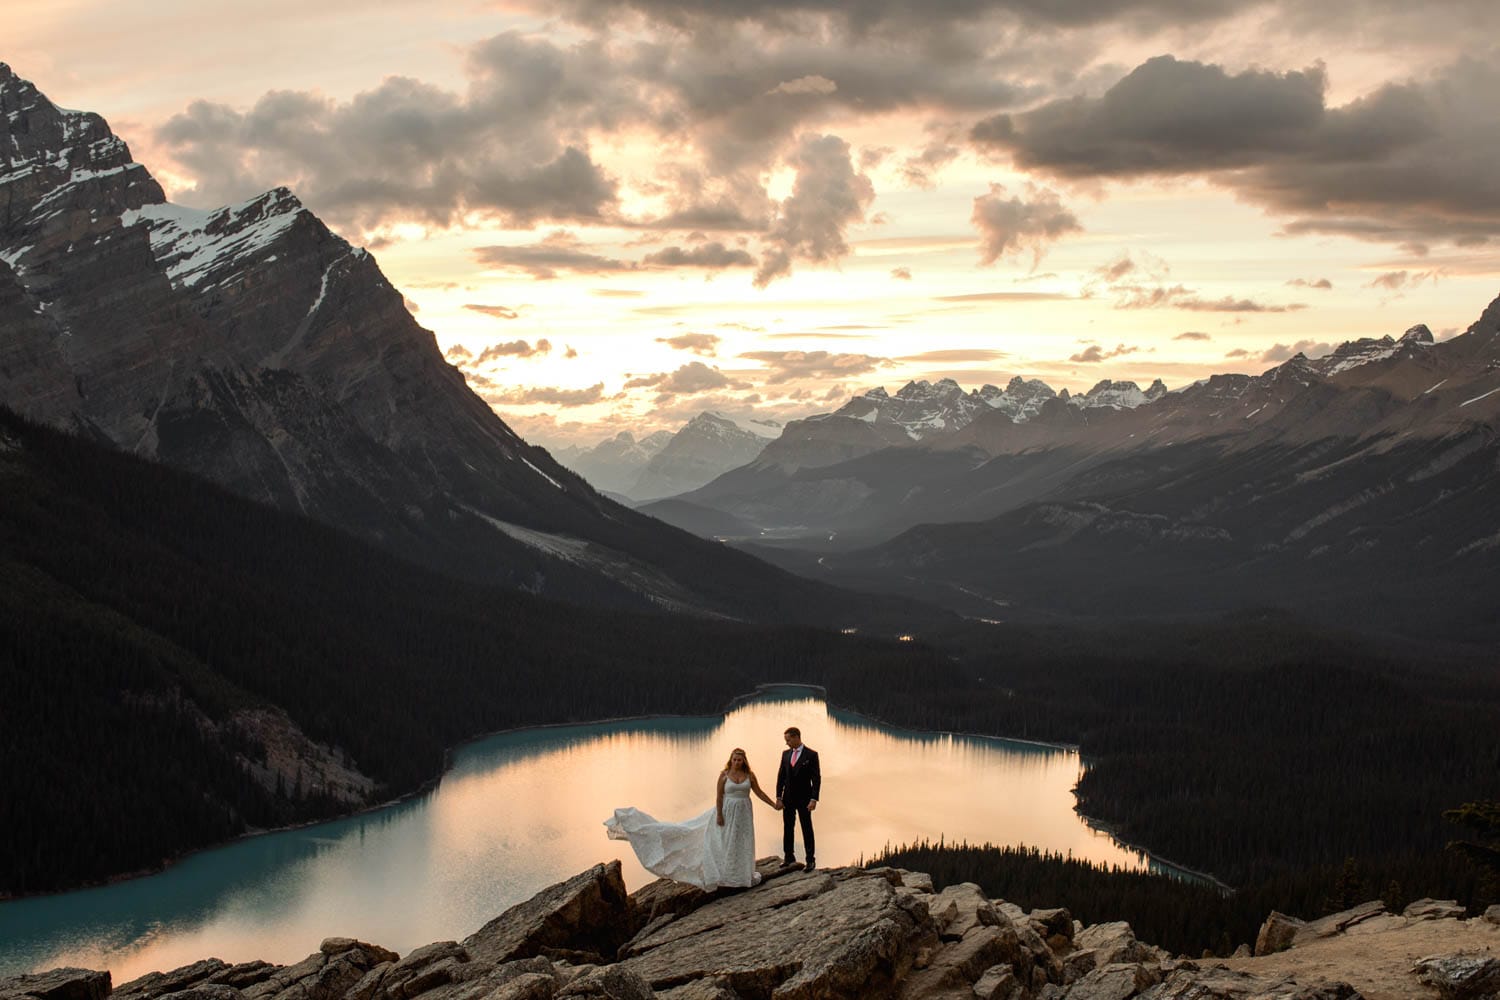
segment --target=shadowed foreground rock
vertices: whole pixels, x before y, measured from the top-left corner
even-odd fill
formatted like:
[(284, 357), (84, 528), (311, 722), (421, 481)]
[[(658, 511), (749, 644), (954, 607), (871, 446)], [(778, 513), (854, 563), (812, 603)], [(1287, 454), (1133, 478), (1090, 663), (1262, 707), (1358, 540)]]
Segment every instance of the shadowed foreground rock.
[[(142, 977), (111, 991), (109, 974), (70, 968), (0, 981), (0, 1000), (636, 1000), (857, 1000), (1131, 1000), (1351, 1000), (1360, 996), (1348, 983), (1253, 973), (1174, 958), (1136, 939), (1129, 925), (1119, 922), (1082, 927), (1061, 909), (1024, 910), (1005, 901), (988, 899), (976, 884), (951, 885), (938, 894), (926, 874), (887, 868), (804, 871), (769, 858), (757, 863), (764, 881), (756, 888), (709, 893), (659, 880), (627, 896), (618, 861), (596, 866), (505, 911), (465, 940), (433, 942), (401, 956), (377, 945), (339, 936), (325, 940), (319, 951), (288, 967), (253, 961), (233, 966), (214, 958)], [(1433, 964), (1432, 979), (1449, 974), (1456, 999), (1489, 974)]]

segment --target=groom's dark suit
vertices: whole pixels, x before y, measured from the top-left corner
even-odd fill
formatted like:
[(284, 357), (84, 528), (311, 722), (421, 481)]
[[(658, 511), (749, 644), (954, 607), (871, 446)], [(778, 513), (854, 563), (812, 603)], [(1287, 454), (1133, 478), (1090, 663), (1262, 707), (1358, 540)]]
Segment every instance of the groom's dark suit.
[(815, 858), (815, 843), (811, 812), (807, 804), (819, 798), (821, 779), (818, 754), (803, 744), (797, 752), (796, 764), (791, 763), (794, 751), (790, 749), (783, 752), (777, 780), (776, 797), (783, 802), (785, 859), (794, 859), (794, 820), (800, 819), (806, 858), (810, 864)]

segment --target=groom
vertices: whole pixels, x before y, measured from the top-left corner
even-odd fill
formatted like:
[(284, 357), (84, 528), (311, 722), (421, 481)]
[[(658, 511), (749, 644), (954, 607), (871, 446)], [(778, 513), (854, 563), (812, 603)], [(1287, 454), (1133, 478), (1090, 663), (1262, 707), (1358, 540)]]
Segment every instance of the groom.
[(784, 810), (784, 865), (795, 864), (794, 843), (794, 817), (800, 818), (806, 861), (805, 870), (812, 871), (815, 867), (815, 842), (811, 813), (817, 807), (821, 781), (818, 753), (802, 744), (800, 730), (791, 726), (783, 733), (788, 749), (782, 754), (776, 789), (776, 805)]

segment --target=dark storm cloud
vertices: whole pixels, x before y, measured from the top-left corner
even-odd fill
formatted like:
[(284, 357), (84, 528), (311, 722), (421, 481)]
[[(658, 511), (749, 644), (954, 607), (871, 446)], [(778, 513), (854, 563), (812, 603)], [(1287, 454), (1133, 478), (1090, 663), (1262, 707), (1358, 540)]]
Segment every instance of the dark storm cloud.
[(272, 91), (246, 111), (199, 100), (158, 128), (156, 137), (197, 180), (193, 200), (216, 204), (237, 200), (276, 184), (290, 185), (319, 213), (363, 228), (408, 219), (445, 227), (469, 211), (523, 226), (547, 219), (597, 220), (614, 211), (617, 187), (578, 142), (565, 140), (563, 122), (608, 115), (608, 108), (587, 111), (580, 98), (598, 84), (585, 78), (601, 61), (597, 46), (568, 50), (506, 34), (485, 44), (508, 51), (510, 60), (471, 58), (472, 88), (463, 96), (409, 78), (393, 77), (343, 103), (305, 92)]
[(844, 378), (868, 372), (892, 364), (888, 358), (849, 353), (831, 354), (825, 351), (759, 351), (740, 354), (741, 358), (758, 361), (769, 369), (768, 383), (779, 384), (798, 379)]
[(756, 260), (744, 249), (728, 248), (720, 242), (710, 242), (686, 249), (675, 245), (646, 255), (642, 263), (649, 266), (672, 268), (698, 268), (708, 270), (721, 270), (726, 268), (754, 266)]
[(797, 171), (792, 192), (782, 203), (776, 219), (766, 237), (767, 250), (754, 279), (756, 287), (766, 287), (772, 280), (790, 273), (793, 259), (817, 263), (833, 263), (850, 252), (844, 235), (847, 225), (862, 220), (875, 194), (869, 178), (855, 171), (848, 143), (834, 135), (804, 135), (787, 162)]
[(971, 220), (980, 235), (980, 264), (989, 265), (1003, 257), (1030, 252), (1034, 266), (1044, 254), (1048, 246), (1067, 234), (1081, 231), (1082, 227), (1076, 217), (1063, 206), (1055, 191), (1029, 184), (1024, 196), (1006, 197), (1006, 189), (1000, 184), (991, 184), (989, 194), (974, 199)]
[(727, 22), (743, 21), (774, 25), (811, 15), (824, 15), (856, 32), (922, 33), (973, 24), (996, 15), (1024, 24), (1051, 27), (1080, 27), (1118, 21), (1154, 24), (1193, 22), (1217, 18), (1252, 5), (1242, 0), (940, 0), (919, 5), (884, 0), (684, 0), (568, 0), (562, 7), (579, 21), (600, 26), (627, 12), (675, 27), (702, 29)]
[(1076, 179), (1121, 178), (1205, 173), (1248, 200), (1289, 218), (1285, 234), (1333, 234), (1420, 247), (1428, 239), (1475, 245), (1500, 234), (1500, 174), (1492, 166), (1500, 156), (1500, 129), (1495, 126), (1492, 95), (1500, 91), (1500, 65), (1489, 59), (1460, 59), (1424, 81), (1389, 83), (1350, 103), (1332, 108), (1325, 103), (1326, 75), (1320, 66), (1282, 73), (1254, 70), (1231, 75), (1220, 67), (1161, 56), (1143, 63), (1099, 97), (1054, 100), (1025, 113), (992, 115), (974, 127), (970, 138), (981, 150), (1007, 155), (1025, 169)]
[(667, 344), (677, 350), (689, 350), (698, 355), (711, 357), (716, 355), (717, 345), (722, 341), (717, 335), (700, 333), (689, 333), (669, 338), (657, 338), (656, 342)]

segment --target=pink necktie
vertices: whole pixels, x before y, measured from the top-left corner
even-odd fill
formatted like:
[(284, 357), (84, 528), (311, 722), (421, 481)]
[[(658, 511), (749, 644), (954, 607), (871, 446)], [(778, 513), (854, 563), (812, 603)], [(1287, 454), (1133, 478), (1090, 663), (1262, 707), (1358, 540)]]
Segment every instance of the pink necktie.
[(800, 748), (795, 750), (794, 750), (791, 756), (791, 765), (795, 766), (798, 760), (800, 753)]

